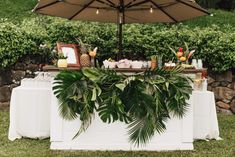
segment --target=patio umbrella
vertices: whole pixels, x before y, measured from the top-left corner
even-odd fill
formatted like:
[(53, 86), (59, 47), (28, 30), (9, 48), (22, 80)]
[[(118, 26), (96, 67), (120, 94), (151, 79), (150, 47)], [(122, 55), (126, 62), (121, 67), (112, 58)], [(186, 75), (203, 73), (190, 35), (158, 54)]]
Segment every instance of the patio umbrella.
[(123, 24), (128, 23), (155, 23), (159, 22), (164, 23), (174, 23), (178, 22), (183, 21), (197, 17), (206, 15), (210, 14), (206, 10), (202, 8), (193, 0), (39, 0), (37, 5), (33, 11), (37, 13), (66, 18), (70, 20), (95, 21), (93, 22), (103, 22), (118, 23), (119, 49), (119, 54), (123, 53), (122, 52), (122, 28)]

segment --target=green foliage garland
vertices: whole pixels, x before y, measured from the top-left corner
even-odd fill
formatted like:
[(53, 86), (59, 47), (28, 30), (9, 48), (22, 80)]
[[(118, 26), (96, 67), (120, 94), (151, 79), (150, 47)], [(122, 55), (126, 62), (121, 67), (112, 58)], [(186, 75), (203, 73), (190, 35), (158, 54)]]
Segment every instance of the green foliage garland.
[(93, 68), (87, 68), (77, 71), (62, 71), (56, 76), (53, 88), (54, 93), (60, 102), (60, 113), (63, 118), (71, 120), (79, 117), (82, 122), (80, 129), (75, 136), (76, 137), (88, 128), (91, 123), (94, 112), (98, 112), (99, 116), (104, 123), (111, 123), (117, 121), (125, 122), (128, 126), (129, 131), (128, 132), (130, 142), (138, 145), (147, 143), (155, 133), (162, 133), (166, 129), (165, 124), (166, 121), (171, 118), (169, 113), (173, 113), (173, 116), (183, 117), (187, 110), (188, 105), (186, 101), (188, 100), (192, 91), (189, 78), (181, 74), (182, 68), (178, 67), (171, 70), (158, 69), (151, 71), (147, 71), (142, 74), (137, 74), (132, 76), (118, 75), (115, 71)]

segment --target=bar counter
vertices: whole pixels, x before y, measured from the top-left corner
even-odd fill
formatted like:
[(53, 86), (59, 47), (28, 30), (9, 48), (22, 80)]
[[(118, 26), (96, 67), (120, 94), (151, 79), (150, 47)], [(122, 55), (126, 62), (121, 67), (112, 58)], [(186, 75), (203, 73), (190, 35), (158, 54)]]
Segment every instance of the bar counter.
[[(80, 70), (80, 68), (76, 67), (75, 67), (59, 68), (55, 66), (49, 65), (47, 65), (43, 67), (43, 71), (50, 72), (58, 72), (64, 70)], [(123, 73), (121, 72), (128, 73), (138, 73), (146, 71), (148, 69), (143, 68), (139, 69), (127, 68), (115, 68), (111, 70), (115, 70), (116, 72)], [(207, 69), (205, 68), (201, 69), (184, 69), (183, 73), (188, 74), (202, 73), (207, 71)]]

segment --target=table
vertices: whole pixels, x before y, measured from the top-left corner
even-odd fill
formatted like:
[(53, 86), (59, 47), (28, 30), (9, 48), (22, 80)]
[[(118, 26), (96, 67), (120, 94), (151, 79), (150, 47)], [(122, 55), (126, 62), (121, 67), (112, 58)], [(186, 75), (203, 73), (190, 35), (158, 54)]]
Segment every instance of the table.
[(41, 81), (39, 80), (35, 81), (28, 79), (22, 81), (22, 85), (13, 89), (11, 98), (10, 107), (10, 124), (8, 138), (12, 141), (16, 139), (19, 139), (23, 137), (34, 138), (40, 138), (38, 139), (48, 138), (50, 135), (50, 107), (51, 97), (50, 95), (52, 91), (51, 86), (51, 81)]
[(128, 139), (127, 128), (126, 130), (127, 125), (123, 123), (119, 122), (108, 124), (102, 122), (96, 112), (95, 117), (86, 132), (81, 133), (80, 136), (73, 140), (74, 135), (76, 134), (79, 129), (81, 122), (79, 119), (68, 121), (60, 117), (58, 101), (55, 96), (53, 96), (51, 105), (51, 136), (50, 140), (51, 144), (50, 149), (55, 150), (113, 150), (123, 150), (127, 151), (134, 150), (160, 151), (177, 150), (193, 150), (193, 111), (192, 100), (187, 101), (190, 105), (186, 115), (181, 119), (174, 117), (167, 122), (165, 132), (159, 135), (157, 132), (150, 142), (143, 146), (138, 147), (133, 145), (129, 143)]
[[(59, 68), (56, 66), (50, 65), (46, 65), (43, 67), (43, 71), (51, 72), (55, 72), (58, 73), (59, 71), (68, 70), (81, 70), (81, 68), (75, 67)], [(148, 69), (144, 68), (137, 69), (129, 68), (113, 68), (115, 69), (111, 69), (113, 70), (120, 73), (135, 73), (144, 72)], [(185, 74), (192, 74), (201, 73), (207, 71), (207, 69), (205, 68), (201, 69), (184, 69), (183, 72)]]
[[(125, 124), (118, 122), (111, 124), (107, 124), (102, 122), (96, 114), (94, 119), (91, 125), (86, 132), (81, 134), (78, 138), (72, 140), (74, 136), (80, 127), (81, 121), (78, 119), (72, 121), (68, 121), (61, 118), (59, 112), (58, 101), (52, 93), (51, 114), (51, 144), (50, 148), (54, 150), (114, 150), (149, 150), (153, 151), (172, 150), (193, 150), (194, 127), (193, 122), (194, 122), (193, 109), (195, 105), (193, 99), (195, 97), (200, 97), (200, 94), (198, 95), (194, 93), (191, 97), (189, 101), (190, 106), (186, 115), (186, 116), (181, 119), (175, 118), (175, 117), (169, 120), (166, 125), (167, 127), (166, 131), (162, 135), (156, 134), (151, 141), (146, 146), (136, 147), (130, 144), (128, 140), (127, 130), (124, 128), (128, 127)], [(185, 74), (193, 78), (195, 77), (195, 73), (200, 72), (195, 70)], [(49, 69), (50, 73), (56, 75), (61, 69)], [(132, 74), (137, 71), (125, 71), (123, 72)]]
[(216, 107), (215, 102), (214, 93), (209, 91), (194, 91), (193, 94), (194, 114), (193, 127), (194, 125), (193, 132), (194, 130), (193, 136), (194, 134), (194, 139), (201, 139), (205, 140), (212, 139), (220, 140), (221, 139), (219, 136), (219, 130), (217, 118)]
[(136, 147), (130, 144), (129, 145), (128, 137), (126, 131), (126, 125), (118, 122), (111, 124), (106, 124), (101, 121), (96, 114), (95, 117), (91, 125), (86, 132), (81, 134), (77, 139), (72, 140), (81, 123), (79, 119), (71, 121), (67, 121), (63, 119), (59, 116), (57, 99), (53, 96), (52, 101), (52, 109), (51, 119), (53, 123), (51, 125), (51, 149), (68, 150), (137, 150), (149, 150), (153, 151), (174, 150), (193, 150), (193, 140), (200, 139), (206, 140), (209, 139), (213, 139), (220, 140), (219, 131), (215, 105), (214, 98), (214, 93), (207, 91), (193, 91), (191, 98), (191, 100), (187, 103), (191, 103), (190, 107), (186, 116), (182, 119), (173, 118), (167, 122), (167, 128), (165, 132), (160, 135), (156, 134), (150, 142), (146, 146), (142, 147)]
[(166, 125), (168, 127), (162, 135), (156, 134), (150, 142), (145, 146), (138, 147), (134, 146), (129, 143), (125, 124), (118, 122), (111, 124), (103, 123), (96, 114), (94, 119), (91, 125), (86, 132), (81, 134), (77, 139), (73, 140), (72, 139), (80, 127), (81, 121), (78, 119), (71, 121), (66, 121), (60, 117), (58, 101), (51, 90), (52, 80), (49, 80), (45, 82), (41, 81), (31, 82), (33, 81), (22, 80), (22, 86), (13, 89), (10, 110), (10, 118), (9, 139), (12, 140), (23, 137), (36, 138), (45, 138), (51, 136), (51, 149), (70, 150), (149, 150), (153, 151), (172, 150), (193, 150), (193, 139), (219, 139), (219, 131), (214, 98), (214, 93), (207, 91), (193, 91), (191, 98), (188, 102), (190, 105), (186, 116), (181, 119), (175, 117), (169, 120)]

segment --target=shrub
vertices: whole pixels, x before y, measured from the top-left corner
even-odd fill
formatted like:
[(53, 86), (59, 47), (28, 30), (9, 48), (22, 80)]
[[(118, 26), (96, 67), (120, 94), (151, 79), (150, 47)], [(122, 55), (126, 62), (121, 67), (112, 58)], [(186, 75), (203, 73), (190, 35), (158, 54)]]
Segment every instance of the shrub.
[[(215, 25), (210, 28), (190, 27), (184, 24), (172, 25), (144, 25), (133, 24), (129, 25), (125, 25), (123, 34), (124, 36), (123, 43), (125, 56), (134, 59), (144, 59), (152, 55), (157, 54), (162, 54), (165, 62), (174, 59), (174, 54), (169, 50), (169, 46), (173, 48), (177, 49), (185, 43), (183, 42), (187, 42), (190, 48), (197, 50), (194, 56), (196, 58), (202, 58), (205, 64), (214, 71), (221, 72), (235, 67), (235, 29), (230, 26), (224, 26), (223, 29)], [(115, 24), (87, 23), (88, 22), (74, 22), (58, 18), (49, 18), (40, 16), (36, 18), (27, 19), (20, 24), (14, 24), (7, 22), (2, 22), (0, 28), (0, 67), (4, 68), (13, 64), (20, 58), (25, 55), (38, 54), (46, 58), (50, 58), (50, 49), (54, 47), (57, 41), (69, 43), (76, 43), (75, 38), (79, 37), (85, 42), (89, 44), (93, 47), (98, 46), (99, 49), (97, 58), (101, 61), (110, 57), (114, 58), (117, 52), (117, 39), (116, 35), (117, 27)], [(39, 48), (41, 44), (47, 44), (48, 49), (47, 50)]]
[(34, 45), (33, 44), (30, 40), (27, 40), (27, 35), (22, 32), (17, 26), (7, 22), (5, 23), (1, 23), (0, 26), (0, 67), (6, 67), (15, 63), (22, 55), (26, 54), (29, 49), (33, 49)]
[(204, 7), (209, 8), (218, 8), (227, 10), (231, 10), (235, 9), (235, 0), (197, 0), (197, 3)]

